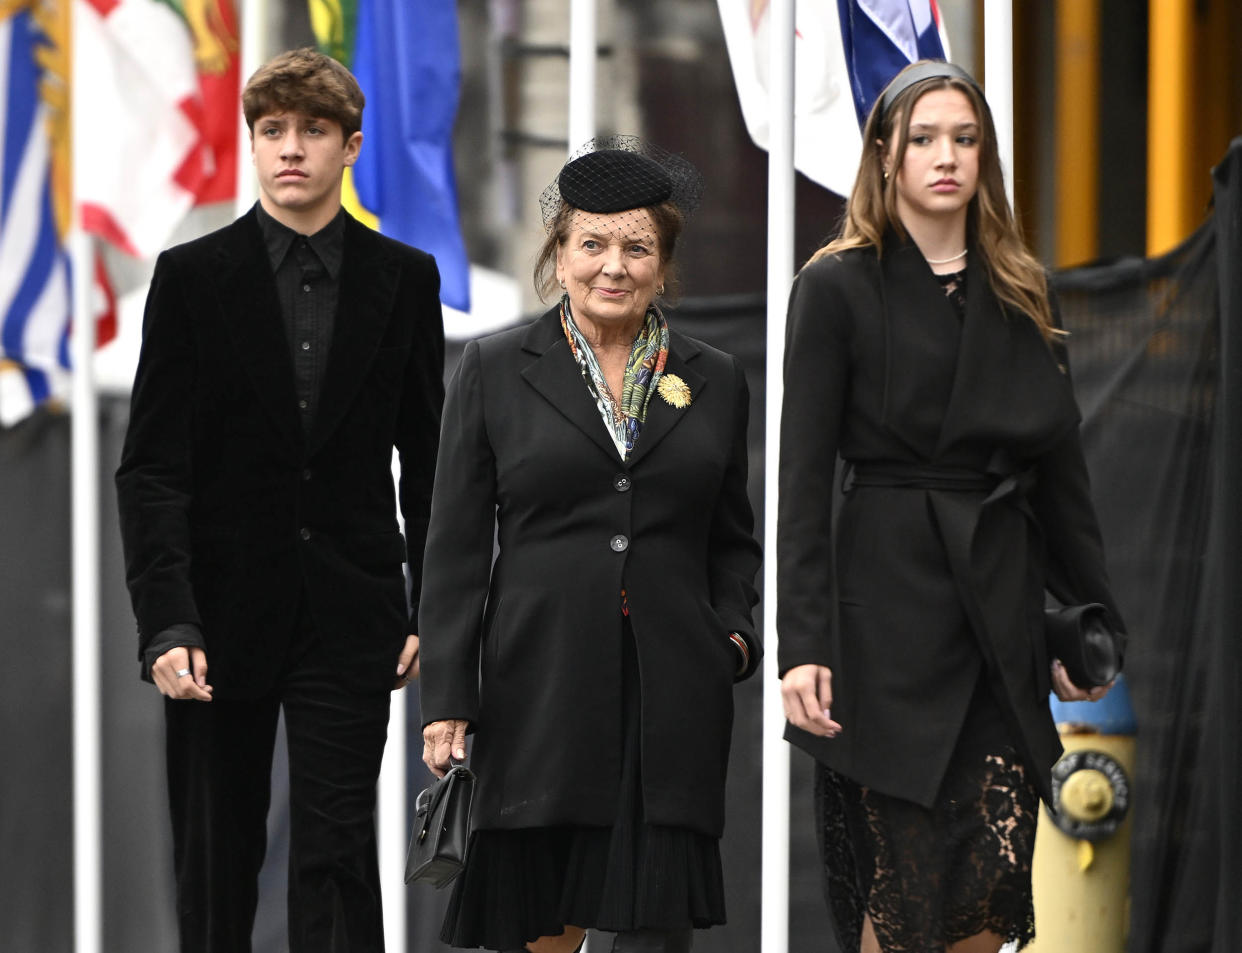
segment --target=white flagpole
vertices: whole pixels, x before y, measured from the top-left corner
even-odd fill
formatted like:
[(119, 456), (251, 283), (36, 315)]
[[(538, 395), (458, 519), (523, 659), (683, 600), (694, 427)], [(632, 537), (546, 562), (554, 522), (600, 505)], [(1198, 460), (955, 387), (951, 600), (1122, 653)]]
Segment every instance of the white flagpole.
[[(408, 732), (409, 696), (405, 689), (392, 693), (386, 740), (376, 791), (376, 826), (378, 866), (381, 890), (385, 949), (391, 953), (405, 953), (408, 942), (408, 892), (404, 880), (404, 873), (409, 832), (407, 795)], [(399, 456), (394, 448), (391, 465), (394, 483), (399, 482), (400, 470)], [(257, 197), (257, 186), (253, 184), (245, 206), (247, 210)], [(256, 49), (254, 69), (267, 57), (264, 49)], [(247, 153), (245, 159), (247, 181), (255, 182)], [(239, 189), (239, 211), (241, 211), (241, 193)], [(248, 151), (249, 138), (243, 141)], [(396, 517), (402, 522), (399, 510)], [(243, 126), (243, 134), (249, 134)]]
[[(571, 155), (595, 135), (597, 21), (596, 0), (571, 0), (570, 20), (568, 86), (567, 153)], [(583, 944), (582, 953), (593, 953), (589, 937)]]
[(1014, 200), (1014, 151), (1013, 146), (1014, 124), (1013, 93), (1014, 88), (1013, 69), (1013, 17), (1012, 0), (987, 0), (984, 9), (984, 43), (985, 85), (988, 103), (991, 109), (998, 139), (999, 156), (1003, 171), (1007, 198), (1012, 208)]
[(72, 536), (72, 653), (70, 657), (73, 690), (74, 864), (75, 953), (98, 953), (101, 948), (102, 905), (100, 684), (98, 454), (98, 411), (92, 364), (95, 341), (94, 321), (90, 304), (93, 273), (91, 239), (75, 227), (69, 241), (73, 276), (72, 380), (71, 397)]
[[(403, 953), (407, 948), (407, 890), (403, 879), (409, 831), (407, 821), (407, 727), (408, 694), (405, 689), (392, 694), (387, 738), (378, 782), (376, 821), (385, 942), (385, 949), (391, 953)], [(394, 452), (394, 474), (397, 460)]]
[[(1004, 177), (1006, 196), (1011, 208), (1014, 208), (1014, 183), (1013, 30), (1013, 17), (1012, 0), (986, 0), (984, 7), (984, 42), (985, 88), (997, 135), (999, 157)], [(1015, 953), (1017, 943), (1009, 942), (1002, 947), (1001, 953)]]
[(761, 953), (786, 953), (788, 948), (790, 749), (782, 737), (785, 720), (777, 675), (776, 584), (776, 533), (778, 502), (779, 433), (783, 390), (783, 364), (785, 319), (794, 255), (794, 110), (795, 4), (790, 0), (769, 4), (769, 119), (768, 230), (765, 449), (763, 630), (766, 642), (763, 669), (763, 735)]
[[(92, 241), (82, 230), (76, 199), (81, 193), (78, 183), (83, 162), (79, 160), (81, 144), (85, 142), (81, 91), (88, 80), (74, 63), (71, 76), (73, 211), (68, 244), (72, 275), (71, 388), (72, 650), (69, 660), (73, 693), (73, 868), (75, 953), (100, 953), (102, 946), (102, 873), (101, 690), (99, 606), (100, 576), (98, 408), (93, 369), (96, 335), (91, 301), (93, 284)], [(71, 6), (72, 49), (79, 49), (80, 18)]]
[[(240, 7), (240, 39), (239, 62), (240, 81), (242, 86), (267, 57), (267, 34), (268, 0), (238, 0)], [(235, 214), (239, 218), (256, 202), (258, 190), (250, 155), (249, 131), (238, 102), (238, 115), (237, 183), (235, 201)]]
[(596, 68), (597, 27), (596, 18), (596, 0), (572, 0), (570, 15), (569, 65), (568, 149), (570, 154), (595, 135)]

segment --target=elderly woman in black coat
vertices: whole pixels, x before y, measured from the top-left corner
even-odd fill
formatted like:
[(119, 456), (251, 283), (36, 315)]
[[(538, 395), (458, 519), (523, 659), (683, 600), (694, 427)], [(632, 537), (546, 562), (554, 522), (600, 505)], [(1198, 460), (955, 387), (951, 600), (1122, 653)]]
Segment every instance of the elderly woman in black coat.
[(448, 392), (428, 540), (420, 618), (425, 761), (437, 775), (466, 754), (466, 733), (474, 731), (472, 765), (479, 778), (467, 866), (455, 886), (442, 937), (456, 946), (566, 953), (580, 947), (586, 927), (611, 932), (616, 953), (690, 950), (692, 930), (725, 921), (720, 854), (734, 682), (754, 673), (762, 653), (751, 618), (759, 557), (746, 490), (748, 390), (739, 361), (669, 328), (656, 302), (671, 282), (675, 241), (701, 187), (690, 164), (632, 139), (595, 142), (565, 167), (541, 199), (549, 235), (536, 269), (537, 287), (562, 291), (557, 305), (532, 324), (469, 343)]
[[(1049, 796), (1050, 768), (1062, 750), (1047, 704), (1050, 687), (1063, 699), (1097, 699), (1108, 687), (1078, 688), (1045, 649), (1044, 588), (1066, 603), (1101, 602), (1119, 631), (1122, 623), (1111, 595), (1080, 442), (1066, 356), (1041, 267), (1023, 247), (1004, 193), (995, 133), (986, 102), (972, 78), (948, 63), (922, 62), (900, 73), (873, 108), (863, 136), (866, 147), (840, 238), (823, 248), (797, 277), (790, 301), (781, 441), (778, 582), (779, 661), (789, 740), (817, 759), (817, 806), (823, 827), (828, 893), (843, 951), (995, 953), (1006, 940), (1027, 941), (1033, 934), (1030, 874), (1039, 795)], [(845, 462), (845, 494), (834, 529), (833, 484), (838, 455)]]

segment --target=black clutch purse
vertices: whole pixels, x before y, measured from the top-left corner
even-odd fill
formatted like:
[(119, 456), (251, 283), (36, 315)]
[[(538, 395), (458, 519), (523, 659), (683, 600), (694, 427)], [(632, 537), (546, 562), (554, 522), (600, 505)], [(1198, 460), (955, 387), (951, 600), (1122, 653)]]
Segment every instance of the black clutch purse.
[(1049, 655), (1061, 660), (1071, 681), (1080, 688), (1089, 689), (1108, 684), (1117, 676), (1121, 668), (1122, 652), (1121, 636), (1109, 625), (1106, 608), (1097, 602), (1045, 611), (1045, 632)]
[(476, 777), (465, 765), (454, 764), (447, 773), (419, 794), (416, 803), (416, 814), (406, 863), (405, 882), (428, 883), (438, 888), (447, 885), (460, 873), (464, 866), (470, 829), (470, 815)]

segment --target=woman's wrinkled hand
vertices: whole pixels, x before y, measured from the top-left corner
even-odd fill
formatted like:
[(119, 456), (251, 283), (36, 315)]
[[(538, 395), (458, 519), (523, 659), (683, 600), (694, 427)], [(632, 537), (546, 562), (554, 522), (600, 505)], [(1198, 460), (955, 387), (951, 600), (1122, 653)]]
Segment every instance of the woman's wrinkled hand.
[(1089, 701), (1094, 702), (1104, 698), (1115, 682), (1110, 682), (1106, 685), (1088, 689), (1080, 688), (1071, 681), (1063, 664), (1059, 659), (1054, 659), (1051, 666), (1051, 674), (1054, 693), (1058, 699), (1064, 702)]
[(815, 664), (805, 664), (788, 669), (781, 681), (781, 692), (785, 716), (792, 725), (809, 733), (828, 738), (835, 738), (843, 727), (831, 718), (830, 708), (832, 701), (832, 673), (828, 667)]
[(451, 759), (464, 762), (466, 755), (466, 746), (465, 742), (468, 725), (468, 721), (452, 719), (428, 723), (423, 730), (424, 748), (422, 760), (436, 777), (444, 777), (451, 765)]

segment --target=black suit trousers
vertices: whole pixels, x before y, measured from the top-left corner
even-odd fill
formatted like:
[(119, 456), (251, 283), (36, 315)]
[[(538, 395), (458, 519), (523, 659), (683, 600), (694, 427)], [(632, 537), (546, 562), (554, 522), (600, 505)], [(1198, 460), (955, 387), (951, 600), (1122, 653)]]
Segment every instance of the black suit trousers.
[(289, 758), (291, 840), (289, 861), (288, 914), (291, 953), (364, 953), (383, 950), (382, 914), (374, 821), (376, 783), (386, 737), (390, 700), (388, 691), (360, 693), (342, 681), (303, 609), (289, 653), (270, 692), (256, 699), (213, 699), (210, 703), (166, 700), (167, 754), (181, 953), (249, 953), (258, 895), (257, 878), (265, 853), (272, 755), (279, 712), (284, 710)]

